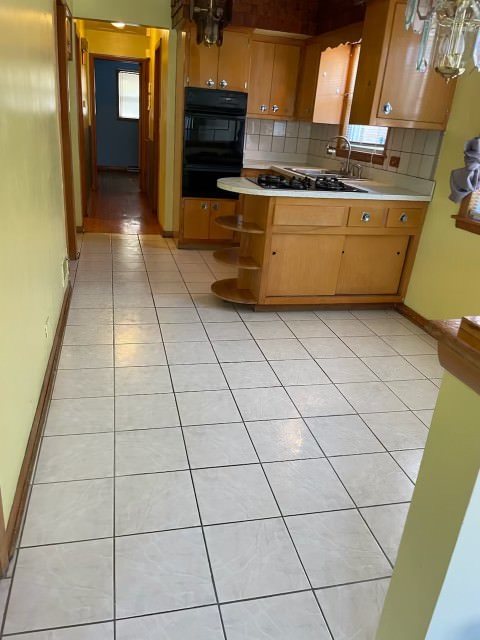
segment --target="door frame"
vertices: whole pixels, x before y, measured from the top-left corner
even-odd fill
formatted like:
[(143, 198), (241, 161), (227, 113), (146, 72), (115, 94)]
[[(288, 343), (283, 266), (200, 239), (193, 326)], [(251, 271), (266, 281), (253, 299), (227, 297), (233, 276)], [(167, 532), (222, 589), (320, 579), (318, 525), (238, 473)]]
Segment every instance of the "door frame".
[[(71, 28), (73, 34), (73, 20), (71, 12), (65, 0), (55, 0), (54, 5), (55, 34), (59, 105), (59, 118), (61, 145), (61, 155), (64, 201), (67, 255), (70, 260), (77, 260), (77, 244), (75, 210), (71, 133), (70, 129), (69, 102), (69, 88), (68, 65), (70, 61), (67, 50), (67, 28)], [(72, 41), (69, 46), (74, 46)]]
[(152, 209), (155, 214), (158, 214), (159, 188), (160, 151), (160, 128), (161, 106), (162, 84), (161, 62), (162, 54), (162, 41), (160, 40), (155, 50), (154, 57), (154, 76), (153, 99), (153, 143), (154, 147), (153, 158), (153, 196)]
[(146, 158), (147, 152), (146, 143), (147, 145), (148, 119), (148, 73), (150, 58), (138, 58), (130, 56), (117, 56), (104, 54), (90, 53), (89, 58), (90, 96), (91, 128), (92, 134), (91, 162), (92, 166), (92, 190), (96, 190), (98, 181), (97, 144), (96, 107), (96, 97), (95, 60), (100, 59), (116, 61), (139, 63), (140, 83), (140, 115), (138, 125), (138, 133), (139, 151), (138, 155), (139, 165), (139, 178), (141, 190), (145, 191), (147, 166)]
[(81, 40), (77, 32), (76, 28), (74, 28), (75, 64), (77, 99), (78, 133), (79, 165), (80, 169), (81, 191), (81, 197), (82, 219), (88, 216), (88, 207), (89, 197), (87, 183), (87, 179), (86, 164), (87, 160), (83, 113), (82, 71), (82, 59)]

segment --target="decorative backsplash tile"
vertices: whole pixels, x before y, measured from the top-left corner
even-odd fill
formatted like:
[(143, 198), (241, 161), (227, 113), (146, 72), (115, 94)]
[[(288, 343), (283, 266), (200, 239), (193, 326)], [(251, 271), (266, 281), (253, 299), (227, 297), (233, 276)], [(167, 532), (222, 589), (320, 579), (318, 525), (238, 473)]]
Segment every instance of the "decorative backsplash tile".
[[(333, 157), (326, 154), (327, 141), (338, 134), (338, 125), (316, 124), (294, 121), (277, 121), (262, 119), (247, 119), (247, 132), (245, 144), (245, 156), (253, 158), (257, 161), (275, 159), (279, 161), (295, 160), (314, 165), (321, 164), (322, 159)], [(375, 164), (375, 169), (429, 180), (433, 179), (443, 136), (442, 132), (412, 129), (391, 128), (387, 140), (385, 161), (382, 168)], [(371, 162), (359, 162), (355, 160), (354, 163), (363, 165), (366, 176)], [(391, 157), (399, 158), (398, 167), (390, 164)], [(339, 163), (344, 161), (343, 157)]]

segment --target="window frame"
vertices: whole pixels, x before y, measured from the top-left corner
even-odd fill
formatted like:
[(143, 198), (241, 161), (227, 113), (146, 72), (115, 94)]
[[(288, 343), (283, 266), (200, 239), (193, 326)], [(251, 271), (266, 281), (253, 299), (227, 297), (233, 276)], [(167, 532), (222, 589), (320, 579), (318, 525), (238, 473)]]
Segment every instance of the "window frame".
[[(141, 79), (140, 68), (138, 71), (134, 70), (126, 69), (117, 69), (116, 85), (117, 93), (117, 119), (121, 121), (134, 122), (140, 122), (141, 114)], [(120, 115), (120, 74), (123, 73), (131, 74), (138, 76), (139, 88), (139, 114), (138, 118), (133, 118), (125, 117)]]

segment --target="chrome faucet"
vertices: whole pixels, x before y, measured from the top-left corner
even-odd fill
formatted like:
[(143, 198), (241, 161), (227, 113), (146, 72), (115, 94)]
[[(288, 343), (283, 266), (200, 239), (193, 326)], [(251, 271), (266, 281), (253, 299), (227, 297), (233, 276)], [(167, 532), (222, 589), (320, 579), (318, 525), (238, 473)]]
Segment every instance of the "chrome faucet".
[(336, 151), (337, 147), (330, 144), (336, 140), (342, 140), (346, 145), (348, 150), (348, 154), (346, 162), (343, 169), (346, 175), (350, 175), (350, 161), (351, 157), (352, 147), (350, 142), (346, 136), (333, 136), (327, 143), (326, 147), (326, 151), (327, 155), (333, 155)]

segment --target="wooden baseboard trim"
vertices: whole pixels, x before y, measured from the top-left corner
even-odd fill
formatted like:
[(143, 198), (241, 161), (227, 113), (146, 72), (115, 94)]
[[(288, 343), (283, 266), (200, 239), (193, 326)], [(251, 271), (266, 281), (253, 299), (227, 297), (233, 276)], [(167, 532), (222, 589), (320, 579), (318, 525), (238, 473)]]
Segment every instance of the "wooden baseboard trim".
[(7, 570), (3, 563), (8, 563), (14, 552), (20, 531), (27, 499), (29, 485), (40, 442), (43, 432), (53, 390), (54, 376), (60, 355), (61, 347), (65, 330), (72, 292), (72, 286), (68, 283), (65, 293), (56, 330), (34, 418), (21, 468), (12, 507), (4, 535), (1, 534), (2, 529), (3, 512), (0, 504), (0, 512), (2, 516), (0, 520), (0, 576)]
[(1, 489), (0, 490), (0, 576), (5, 575), (7, 571), (9, 563), (9, 559), (8, 548), (6, 540), (7, 540), (6, 535), (7, 537), (3, 512), (3, 506), (2, 502)]
[(395, 305), (396, 310), (402, 315), (431, 335), (433, 335), (432, 331), (431, 322), (423, 316), (408, 306), (403, 303), (400, 303)]

